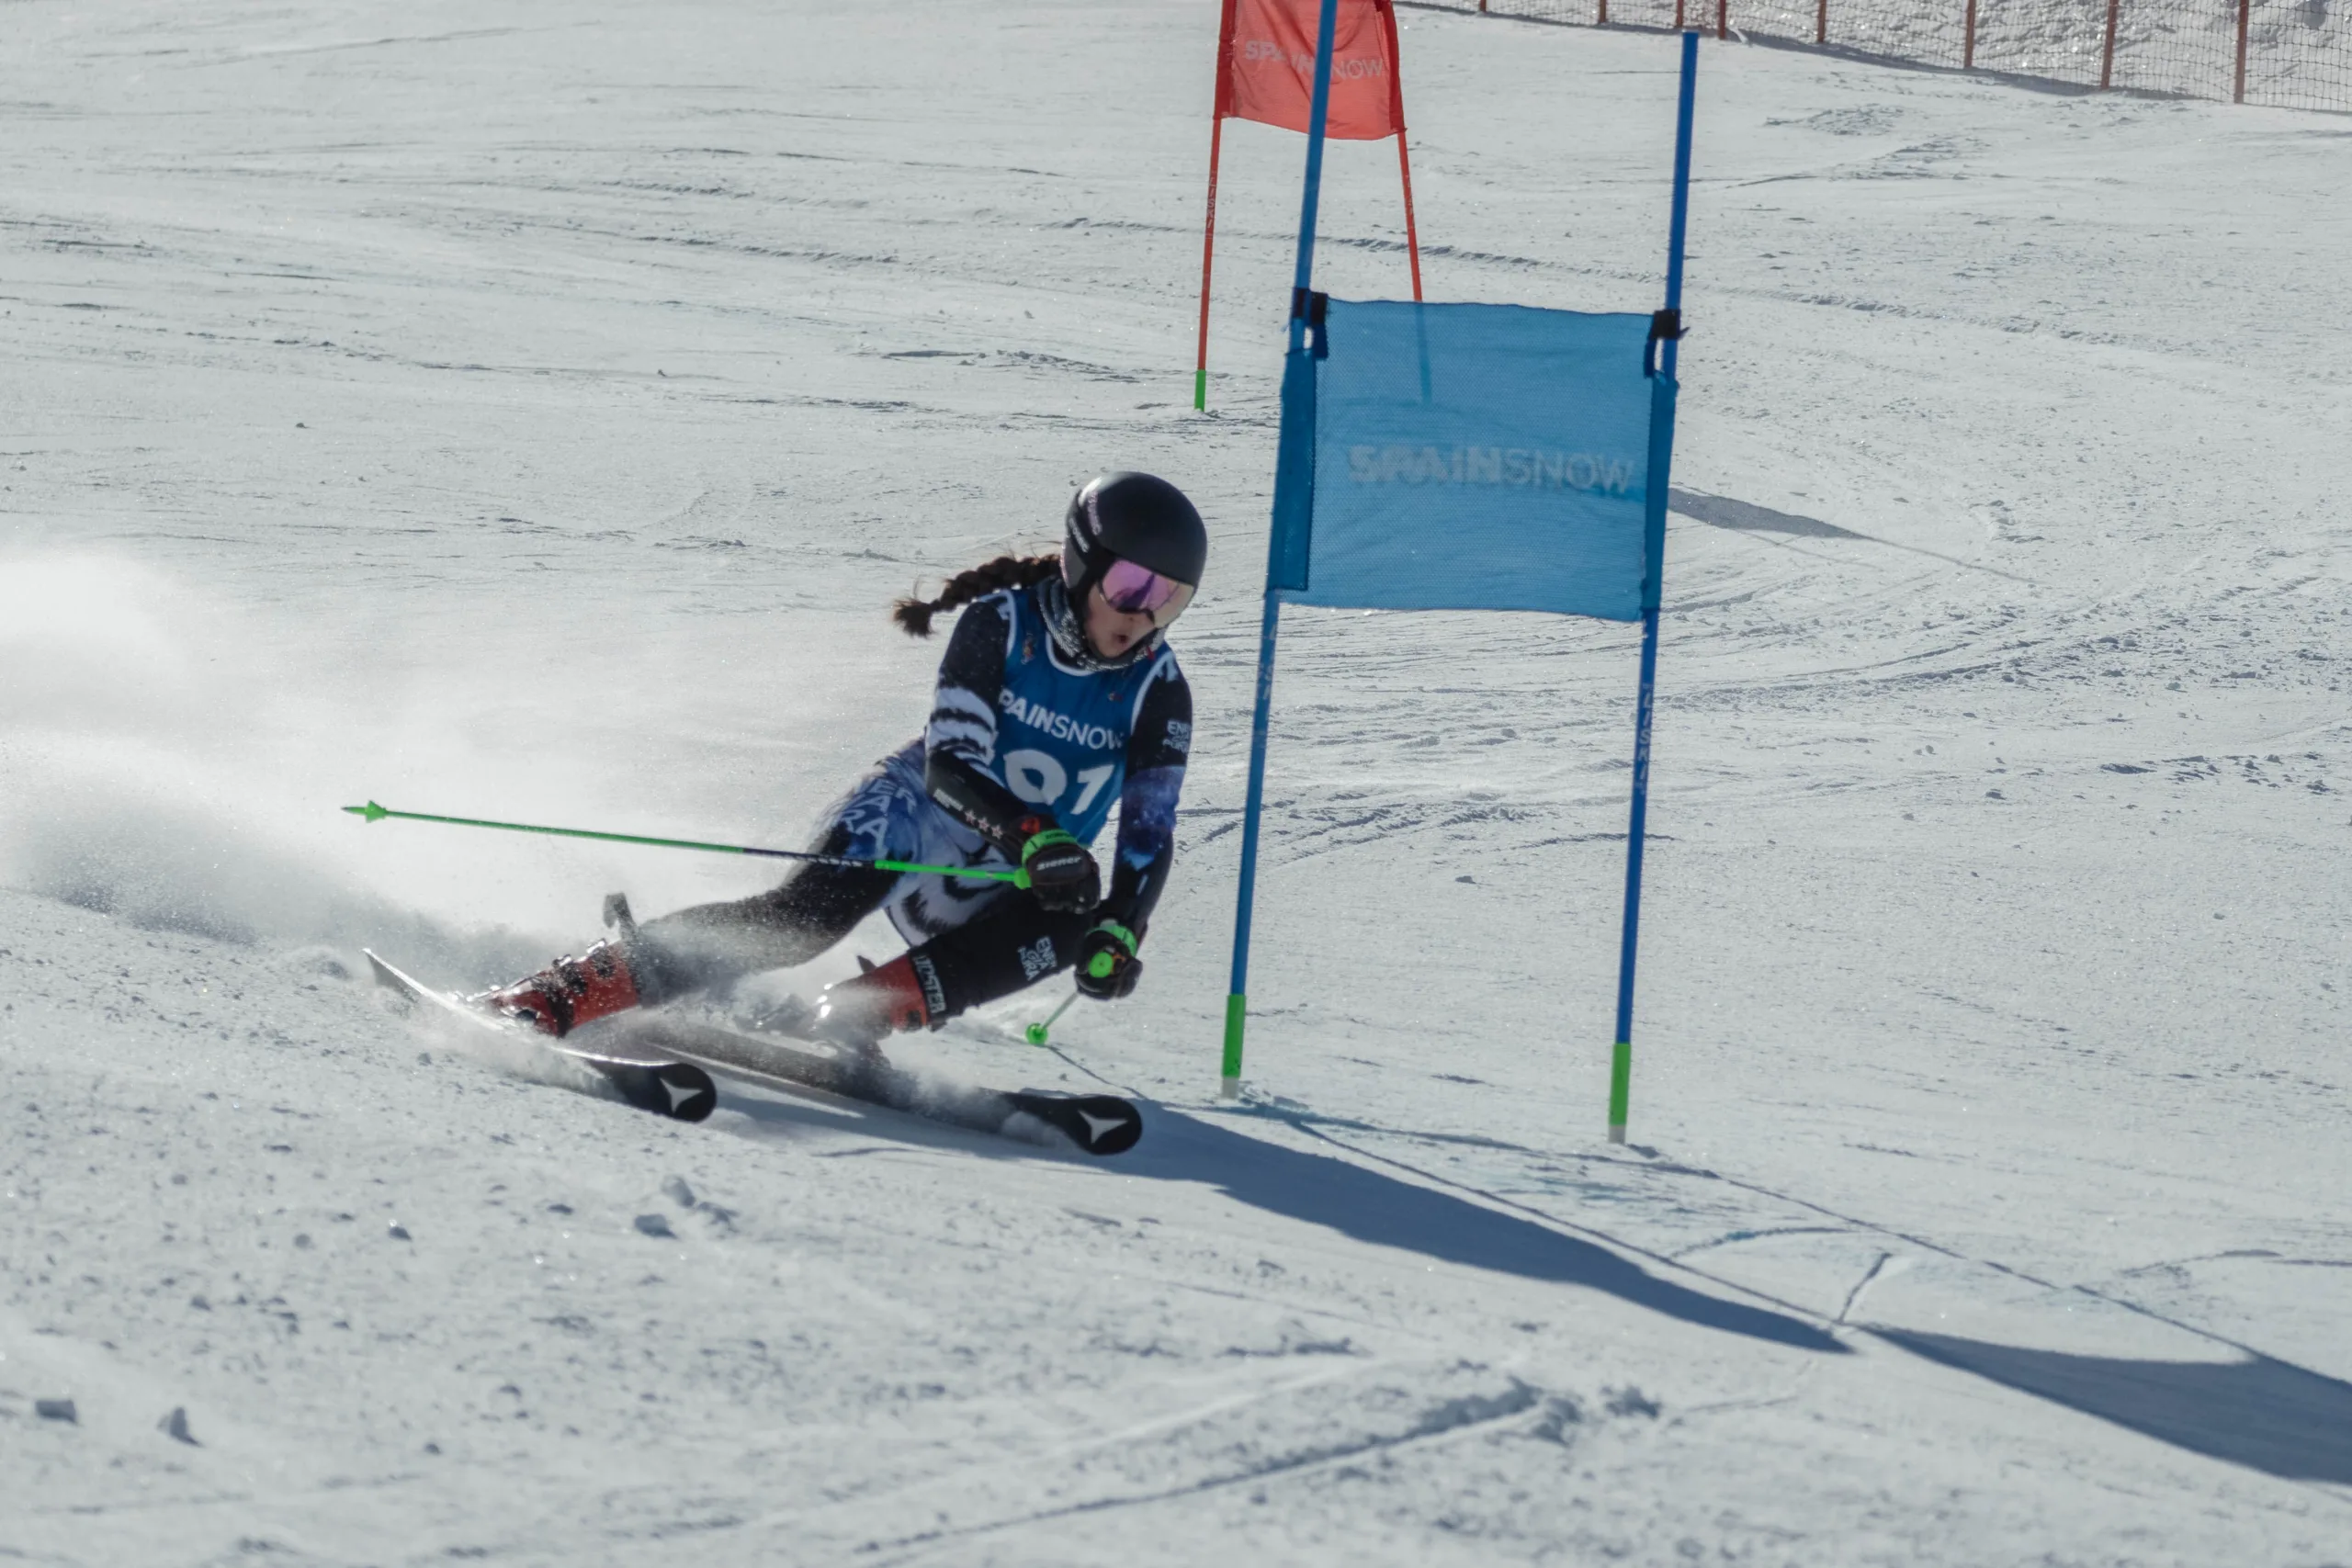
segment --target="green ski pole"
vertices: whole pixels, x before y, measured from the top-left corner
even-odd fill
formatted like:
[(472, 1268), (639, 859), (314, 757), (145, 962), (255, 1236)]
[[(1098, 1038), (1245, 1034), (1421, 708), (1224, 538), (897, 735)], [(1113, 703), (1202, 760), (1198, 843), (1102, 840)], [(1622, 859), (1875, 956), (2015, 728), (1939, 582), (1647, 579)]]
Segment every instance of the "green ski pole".
[(393, 810), (370, 800), (365, 805), (341, 807), (370, 823), (388, 818), (429, 822), (650, 846), (791, 860), (851, 868), (867, 867), (888, 872), (924, 874), (1006, 882), (1025, 889), (1030, 886), (1027, 874), (1021, 870), (934, 865), (884, 859), (868, 860), (808, 852), (719, 843)]

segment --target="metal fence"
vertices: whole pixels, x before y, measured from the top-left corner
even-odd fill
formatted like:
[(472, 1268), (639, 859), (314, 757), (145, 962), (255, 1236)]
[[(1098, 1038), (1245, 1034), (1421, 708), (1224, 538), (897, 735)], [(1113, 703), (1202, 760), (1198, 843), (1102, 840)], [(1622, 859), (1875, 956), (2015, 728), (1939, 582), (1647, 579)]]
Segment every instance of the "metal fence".
[(1701, 28), (1725, 38), (1765, 38), (1949, 68), (1990, 71), (2102, 88), (2132, 89), (2286, 107), (2352, 111), (2352, 0), (1417, 0), (1443, 8), (1530, 17), (1562, 23), (1660, 29)]

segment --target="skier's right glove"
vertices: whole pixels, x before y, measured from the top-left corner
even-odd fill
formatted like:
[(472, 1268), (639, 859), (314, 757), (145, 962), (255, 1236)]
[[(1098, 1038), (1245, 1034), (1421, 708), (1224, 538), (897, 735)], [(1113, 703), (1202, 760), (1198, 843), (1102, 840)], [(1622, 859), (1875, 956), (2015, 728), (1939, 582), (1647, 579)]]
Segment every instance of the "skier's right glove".
[(1044, 909), (1081, 913), (1092, 909), (1101, 898), (1100, 869), (1092, 854), (1070, 834), (1056, 828), (1035, 833), (1023, 846), (1021, 867), (1030, 891)]
[(1127, 928), (1107, 919), (1094, 926), (1082, 939), (1074, 975), (1076, 987), (1090, 998), (1104, 1000), (1120, 999), (1133, 993), (1143, 967), (1136, 953), (1139, 939)]

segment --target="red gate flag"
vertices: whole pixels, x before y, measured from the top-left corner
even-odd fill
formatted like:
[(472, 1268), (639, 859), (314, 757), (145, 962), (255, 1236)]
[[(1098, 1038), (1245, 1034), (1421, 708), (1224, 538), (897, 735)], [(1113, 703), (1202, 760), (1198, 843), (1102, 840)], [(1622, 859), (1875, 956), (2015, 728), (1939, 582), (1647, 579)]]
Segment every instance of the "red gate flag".
[[(1320, 0), (1223, 0), (1212, 127), (1194, 407), (1204, 410), (1211, 277), (1222, 123), (1227, 117), (1250, 119), (1303, 133), (1309, 131), (1320, 19)], [(1325, 132), (1329, 139), (1376, 140), (1396, 137), (1413, 295), (1419, 301), (1421, 287), (1398, 64), (1398, 41), (1392, 0), (1337, 0)]]
[[(1251, 119), (1304, 133), (1308, 130), (1317, 30), (1318, 0), (1233, 0), (1224, 34), (1216, 111), (1221, 116)], [(1403, 130), (1395, 22), (1389, 0), (1339, 0), (1325, 134), (1333, 139), (1380, 140)]]

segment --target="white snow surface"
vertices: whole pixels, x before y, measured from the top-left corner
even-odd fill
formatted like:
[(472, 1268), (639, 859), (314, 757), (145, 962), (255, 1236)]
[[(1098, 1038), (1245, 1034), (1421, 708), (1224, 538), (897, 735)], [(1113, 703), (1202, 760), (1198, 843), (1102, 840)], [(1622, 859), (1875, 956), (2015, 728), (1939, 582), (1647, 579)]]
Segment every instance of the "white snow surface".
[[(1602, 1138), (1635, 673), (1630, 628), (1540, 616), (1290, 613), (1277, 684), (1245, 1102), (1215, 1097), (1300, 141), (1241, 122), (1227, 130), (1210, 415), (1188, 406), (1215, 6), (1204, 0), (318, 4), (13, 3), (0, 79), (0, 1557), (33, 1563), (2352, 1563), (2352, 1105), (2346, 494), (2352, 487), (2352, 132), (2339, 118), (2060, 92), (1709, 41), (1702, 76), (1630, 1148)], [(648, 913), (764, 886), (753, 863), (349, 818), (345, 803), (791, 845), (855, 772), (919, 728), (936, 652), (887, 626), (890, 598), (1007, 546), (1052, 543), (1069, 487), (1120, 465), (1176, 479), (1213, 519), (1213, 578), (1176, 636), (1200, 708), (1178, 869), (1131, 1003), (1073, 1010), (1048, 1054), (1019, 1043), (1050, 988), (909, 1044), (908, 1058), (978, 1081), (1131, 1092), (1149, 1101), (1147, 1142), (1104, 1163), (818, 1100), (735, 1091), (697, 1128), (547, 1086), (426, 1031), (364, 981), (363, 942), (447, 984), (492, 982), (590, 939), (606, 889)], [(1660, 296), (1675, 57), (1671, 40), (1408, 10), (1403, 50), (1430, 297), (1647, 310)], [(1349, 298), (1405, 291), (1391, 150), (1332, 147), (1317, 283)], [(849, 946), (775, 983), (805, 992), (851, 969)]]

